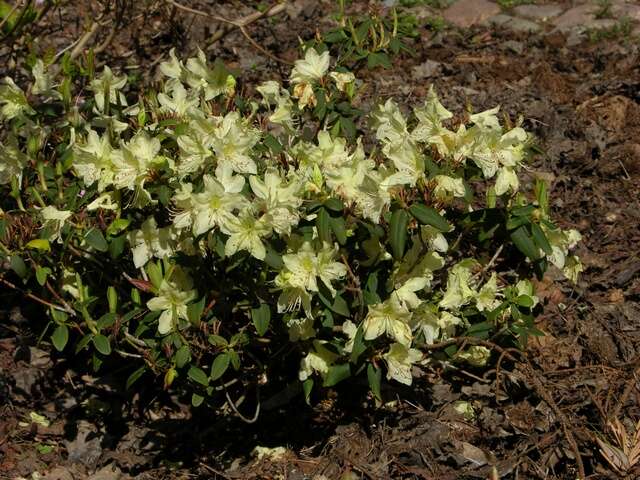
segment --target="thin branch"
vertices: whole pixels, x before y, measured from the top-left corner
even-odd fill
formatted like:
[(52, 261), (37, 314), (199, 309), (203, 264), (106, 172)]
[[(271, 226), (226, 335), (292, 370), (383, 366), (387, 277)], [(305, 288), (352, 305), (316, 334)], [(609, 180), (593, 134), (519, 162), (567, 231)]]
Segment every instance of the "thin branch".
[[(274, 55), (260, 45), (250, 36), (245, 27), (251, 23), (261, 18), (274, 15), (283, 11), (286, 5), (282, 4), (277, 5), (263, 12), (257, 12), (241, 19), (237, 20), (231, 20), (221, 16), (212, 14), (183, 5), (174, 0), (167, 0), (168, 3), (179, 9), (192, 14), (209, 18), (224, 24), (230, 25), (238, 29), (254, 48), (273, 60), (284, 64), (291, 65), (292, 63), (286, 60), (280, 58)], [(214, 35), (214, 42), (223, 37), (226, 33), (222, 33)]]
[(13, 15), (20, 6), (22, 3), (21, 1), (17, 1), (16, 3), (6, 16), (0, 22), (0, 30), (4, 25)]
[(250, 419), (246, 417), (241, 413), (239, 411), (236, 404), (231, 398), (228, 392), (225, 387), (225, 394), (227, 402), (232, 409), (241, 420), (246, 423), (251, 424), (255, 423), (259, 417), (260, 409), (261, 404), (260, 403), (259, 386), (256, 386), (256, 390), (257, 402), (256, 410), (254, 416)]
[(73, 45), (75, 45), (72, 50), (70, 55), (71, 59), (77, 58), (82, 52), (87, 44), (95, 34), (100, 26), (100, 24), (95, 20), (91, 25), (88, 31), (87, 31), (75, 42), (68, 47), (67, 47), (56, 54), (56, 59), (61, 55)]
[(33, 294), (29, 292), (25, 292), (14, 284), (0, 276), (0, 283), (16, 291), (22, 293), (26, 297), (41, 304), (56, 310), (61, 311), (67, 313), (72, 316), (76, 316), (76, 312), (74, 310), (66, 308), (62, 306), (52, 303)]

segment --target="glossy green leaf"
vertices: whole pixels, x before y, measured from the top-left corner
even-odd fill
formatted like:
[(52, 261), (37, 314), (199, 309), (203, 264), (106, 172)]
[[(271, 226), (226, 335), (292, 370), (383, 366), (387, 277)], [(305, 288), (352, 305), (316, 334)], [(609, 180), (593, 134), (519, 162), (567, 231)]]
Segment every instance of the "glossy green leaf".
[(510, 233), (510, 238), (518, 249), (528, 258), (532, 260), (536, 260), (540, 257), (538, 248), (529, 233), (525, 226), (521, 226)]
[(177, 368), (181, 368), (185, 366), (189, 362), (191, 358), (191, 354), (190, 349), (188, 345), (182, 345), (176, 352), (174, 356), (174, 360)]
[(336, 237), (336, 239), (340, 245), (345, 245), (347, 240), (347, 234), (345, 225), (345, 221), (343, 217), (331, 217), (330, 220), (331, 228), (333, 232)]
[(324, 379), (323, 386), (325, 387), (329, 387), (333, 386), (351, 376), (351, 371), (350, 364), (340, 364), (331, 366), (328, 371)]
[(381, 383), (382, 373), (381, 369), (377, 368), (372, 364), (367, 365), (367, 375), (369, 386), (376, 399), (382, 402), (381, 389)]
[(451, 226), (443, 216), (435, 209), (419, 203), (414, 203), (409, 209), (410, 213), (422, 224), (432, 226), (442, 232), (447, 232), (451, 230)]
[(64, 349), (68, 341), (69, 337), (68, 327), (65, 325), (58, 325), (51, 336), (52, 343), (56, 349), (60, 352)]
[(542, 249), (547, 255), (552, 255), (552, 248), (544, 232), (540, 226), (535, 223), (531, 223), (531, 227), (532, 237), (536, 245)]
[(195, 382), (200, 384), (204, 386), (207, 386), (209, 382), (209, 379), (207, 375), (203, 370), (195, 366), (191, 366), (188, 372), (188, 377)]
[(98, 251), (102, 252), (106, 252), (109, 248), (108, 244), (104, 236), (101, 231), (96, 228), (91, 228), (84, 237), (87, 244), (91, 247)]
[(257, 332), (259, 336), (264, 336), (267, 331), (269, 327), (271, 316), (271, 312), (269, 306), (266, 304), (262, 304), (257, 308), (252, 310), (252, 320)]
[(393, 256), (396, 259), (401, 259), (404, 254), (407, 235), (408, 215), (404, 210), (400, 209), (394, 211), (391, 217), (389, 228), (390, 230), (389, 235), (389, 239), (392, 250)]
[(330, 217), (328, 213), (325, 208), (320, 208), (318, 211), (316, 221), (316, 225), (320, 241), (332, 244)]
[(225, 352), (218, 355), (214, 360), (212, 364), (210, 378), (212, 382), (220, 378), (226, 371), (229, 365), (230, 361), (230, 357), (229, 353)]
[(28, 248), (35, 249), (43, 251), (51, 251), (51, 248), (48, 240), (46, 239), (34, 239), (30, 241), (26, 244), (27, 249)]
[(104, 355), (109, 355), (111, 352), (111, 347), (109, 339), (103, 335), (99, 334), (94, 336), (92, 340), (95, 348), (99, 352)]
[(187, 306), (187, 316), (191, 324), (195, 326), (200, 326), (201, 318), (205, 308), (205, 298), (204, 296), (197, 302), (192, 303)]

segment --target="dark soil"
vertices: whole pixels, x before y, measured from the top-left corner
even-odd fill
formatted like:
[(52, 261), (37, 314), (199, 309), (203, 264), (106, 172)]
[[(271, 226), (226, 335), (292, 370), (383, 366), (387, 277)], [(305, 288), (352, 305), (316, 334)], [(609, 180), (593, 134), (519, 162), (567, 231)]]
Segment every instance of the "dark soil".
[[(210, 411), (189, 410), (187, 399), (164, 396), (150, 386), (134, 395), (114, 389), (109, 377), (91, 377), (83, 366), (65, 362), (37, 343), (39, 332), (29, 328), (36, 311), (10, 296), (0, 317), (0, 478), (28, 477), (35, 471), (60, 479), (84, 478), (102, 467), (100, 478), (328, 478), (401, 478), (442, 479), (475, 478), (576, 479), (581, 462), (588, 478), (625, 478), (608, 463), (597, 440), (616, 447), (615, 420), (620, 420), (633, 447), (634, 425), (640, 417), (640, 74), (639, 44), (620, 39), (567, 46), (565, 35), (550, 32), (532, 36), (480, 28), (463, 32), (448, 30), (437, 34), (424, 26), (412, 44), (414, 55), (395, 58), (393, 69), (355, 72), (367, 84), (362, 104), (391, 96), (407, 106), (420, 104), (433, 82), (448, 107), (470, 103), (478, 110), (499, 104), (512, 119), (522, 113), (526, 128), (538, 137), (540, 150), (527, 175), (550, 180), (556, 218), (561, 226), (577, 228), (585, 238), (578, 251), (586, 270), (574, 288), (551, 272), (537, 286), (546, 308), (537, 325), (547, 335), (532, 339), (522, 357), (512, 352), (490, 371), (426, 372), (410, 391), (388, 390), (389, 403), (379, 410), (366, 401), (366, 386), (355, 385), (329, 392), (309, 408), (299, 396), (267, 407), (256, 424), (246, 425), (232, 416), (216, 417)], [(154, 68), (172, 46), (180, 53), (190, 53), (216, 30), (211, 21), (182, 12), (163, 2), (127, 2), (114, 35), (97, 60), (127, 70), (134, 78), (153, 78)], [(298, 38), (307, 39), (331, 25), (331, 2), (301, 1), (287, 14), (256, 22), (247, 28), (253, 38), (274, 55), (289, 61), (297, 57)], [(262, 55), (236, 30), (206, 49), (210, 57), (220, 56), (237, 69), (242, 85), (269, 78), (286, 78), (289, 68)], [(32, 30), (32, 49), (60, 51), (80, 36), (85, 17), (101, 8), (84, 0), (54, 11)], [(14, 61), (30, 47), (24, 40), (0, 47), (0, 74), (14, 74)], [(257, 445), (288, 448), (281, 460), (252, 458), (251, 452)], [(216, 12), (234, 19), (253, 10), (240, 2), (222, 2)], [(426, 79), (415, 67), (429, 60), (440, 62), (439, 73)], [(47, 416), (51, 426), (20, 426), (32, 411)], [(465, 417), (453, 408), (460, 401), (470, 402), (475, 414)], [(98, 46), (109, 36), (109, 22), (89, 43)], [(640, 478), (640, 464), (627, 469), (626, 478)], [(190, 6), (213, 10), (203, 2), (189, 2)], [(104, 17), (114, 23), (114, 12)]]

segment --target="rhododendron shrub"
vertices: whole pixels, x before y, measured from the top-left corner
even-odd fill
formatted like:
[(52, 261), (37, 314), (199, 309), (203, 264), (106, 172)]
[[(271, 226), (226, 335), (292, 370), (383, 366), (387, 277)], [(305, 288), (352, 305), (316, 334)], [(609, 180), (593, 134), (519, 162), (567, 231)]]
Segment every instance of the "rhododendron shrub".
[(119, 355), (130, 363), (129, 385), (146, 372), (193, 392), (193, 403), (226, 401), (231, 385), (262, 388), (271, 383), (301, 381), (306, 392), (363, 374), (378, 397), (381, 377), (409, 386), (418, 372), (433, 362), (466, 362), (475, 368), (485, 365), (492, 352), (477, 345), (432, 356), (430, 346), (454, 337), (471, 335), (500, 342), (525, 344), (528, 335), (538, 334), (533, 319), (540, 308), (530, 279), (553, 264), (574, 282), (582, 266), (570, 251), (581, 238), (577, 231), (559, 229), (550, 218), (548, 192), (542, 180), (526, 186), (521, 180), (532, 142), (530, 134), (496, 109), (476, 113), (446, 108), (432, 87), (423, 103), (406, 113), (392, 98), (359, 115), (357, 125), (342, 114), (355, 115), (362, 83), (351, 73), (335, 67), (328, 53), (309, 48), (295, 65), (285, 86), (271, 79), (255, 87), (256, 95), (244, 98), (236, 94), (237, 81), (221, 63), (209, 64), (203, 52), (183, 62), (173, 53), (159, 67), (158, 91), (134, 92), (126, 78), (105, 67), (96, 74), (91, 65), (33, 66), (33, 82), (24, 89), (7, 77), (0, 87), (0, 171), (3, 278), (46, 307), (50, 319), (46, 335), (57, 349), (69, 354), (86, 352), (96, 370)]

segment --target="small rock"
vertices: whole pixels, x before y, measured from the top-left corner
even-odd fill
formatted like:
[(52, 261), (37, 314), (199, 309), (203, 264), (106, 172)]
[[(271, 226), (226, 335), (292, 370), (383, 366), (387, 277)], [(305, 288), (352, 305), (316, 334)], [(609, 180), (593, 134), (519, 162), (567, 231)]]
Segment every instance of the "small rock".
[(121, 471), (115, 464), (105, 466), (92, 475), (88, 477), (88, 480), (122, 480), (130, 478), (128, 475), (124, 475)]
[(310, 17), (313, 13), (316, 7), (316, 3), (315, 0), (297, 0), (287, 5), (286, 10), (288, 15), (290, 19), (296, 19), (301, 15), (304, 17)]
[(74, 480), (74, 477), (67, 467), (57, 466), (52, 469), (42, 477), (42, 480)]
[(514, 8), (513, 11), (517, 16), (539, 21), (546, 21), (559, 15), (563, 12), (563, 7), (556, 4), (546, 4), (544, 5), (521, 5)]
[(479, 24), (491, 17), (500, 13), (500, 8), (497, 4), (484, 0), (459, 0), (449, 7), (442, 13), (445, 20), (459, 27), (466, 28)]
[(489, 23), (510, 29), (517, 32), (536, 32), (542, 28), (534, 22), (504, 14), (499, 14), (489, 18)]
[(436, 76), (441, 73), (442, 67), (442, 63), (431, 60), (427, 60), (427, 61), (419, 65), (412, 67), (413, 75), (417, 80), (425, 79)]
[(553, 25), (560, 30), (570, 30), (576, 27), (588, 28), (589, 24), (595, 19), (594, 13), (597, 7), (592, 4), (584, 4), (572, 8), (553, 20)]
[(612, 7), (612, 11), (613, 15), (617, 18), (628, 17), (633, 20), (640, 22), (640, 5), (621, 2), (622, 1), (618, 1), (613, 3)]
[(102, 454), (102, 445), (101, 447), (102, 436), (93, 425), (85, 421), (80, 421), (77, 425), (78, 430), (76, 438), (72, 441), (65, 441), (65, 446), (67, 450), (69, 461), (73, 463), (81, 463), (90, 468), (94, 468)]
[(510, 40), (503, 43), (502, 47), (513, 52), (517, 54), (522, 54), (524, 51), (524, 45), (520, 42), (512, 40)]
[(606, 30), (614, 28), (618, 23), (616, 20), (609, 18), (604, 18), (602, 19), (596, 19), (589, 23), (588, 28), (592, 29), (601, 30)]

